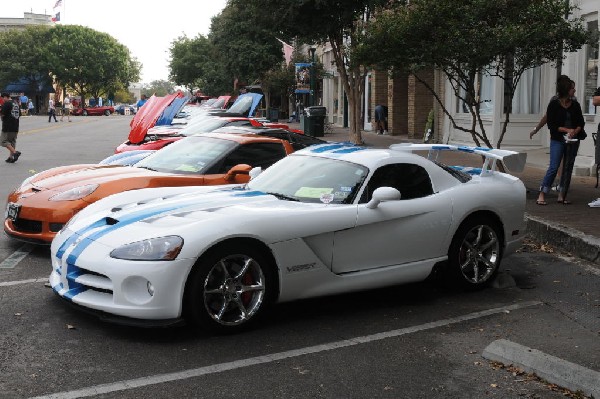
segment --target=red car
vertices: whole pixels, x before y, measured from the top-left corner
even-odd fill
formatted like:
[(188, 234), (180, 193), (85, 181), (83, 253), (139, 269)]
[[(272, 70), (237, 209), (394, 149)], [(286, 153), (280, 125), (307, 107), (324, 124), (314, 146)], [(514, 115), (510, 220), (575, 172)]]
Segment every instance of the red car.
[(71, 115), (95, 116), (99, 116), (104, 115), (108, 116), (115, 112), (114, 106), (96, 106), (94, 107), (90, 107), (76, 108), (71, 110)]

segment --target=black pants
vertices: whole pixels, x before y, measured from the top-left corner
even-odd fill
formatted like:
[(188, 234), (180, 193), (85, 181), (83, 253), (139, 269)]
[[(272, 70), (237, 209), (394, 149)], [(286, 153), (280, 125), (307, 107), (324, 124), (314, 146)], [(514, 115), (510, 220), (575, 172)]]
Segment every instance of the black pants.
[(560, 183), (561, 190), (563, 199), (567, 199), (566, 198), (569, 188), (574, 165), (575, 159), (577, 155), (580, 142), (576, 141), (577, 142), (571, 142), (565, 145), (565, 150), (563, 158), (563, 169), (561, 174)]
[(51, 119), (54, 118), (55, 122), (57, 121), (56, 114), (55, 110), (54, 109), (50, 109), (48, 112), (49, 116), (48, 122), (51, 122)]

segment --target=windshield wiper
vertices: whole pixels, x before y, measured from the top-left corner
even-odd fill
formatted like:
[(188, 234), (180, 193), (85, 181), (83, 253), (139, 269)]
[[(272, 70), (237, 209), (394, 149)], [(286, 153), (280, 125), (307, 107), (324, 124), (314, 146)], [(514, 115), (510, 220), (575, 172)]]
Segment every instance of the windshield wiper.
[(272, 195), (279, 199), (285, 200), (292, 201), (300, 202), (299, 199), (284, 194), (272, 192), (267, 192), (267, 194)]
[(144, 166), (137, 166), (140, 168), (146, 169), (152, 171), (158, 171), (155, 169), (150, 167)]

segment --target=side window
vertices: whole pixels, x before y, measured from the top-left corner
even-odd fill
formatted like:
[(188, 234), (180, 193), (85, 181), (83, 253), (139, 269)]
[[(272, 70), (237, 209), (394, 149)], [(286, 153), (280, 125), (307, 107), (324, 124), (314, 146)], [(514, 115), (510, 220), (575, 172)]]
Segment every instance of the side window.
[(386, 186), (395, 188), (399, 190), (401, 194), (401, 199), (405, 200), (424, 197), (433, 194), (433, 190), (430, 178), (425, 169), (419, 165), (405, 163), (407, 164), (392, 164), (383, 166), (376, 170), (372, 177), (369, 181), (361, 197), (360, 203), (367, 203), (371, 198), (373, 193), (377, 188)]
[(232, 167), (239, 164), (247, 164), (253, 167), (259, 166), (263, 168), (266, 168), (286, 156), (285, 149), (281, 143), (252, 143), (250, 144), (242, 145), (238, 146), (235, 150), (226, 156), (221, 163), (219, 168), (215, 173), (225, 173)]

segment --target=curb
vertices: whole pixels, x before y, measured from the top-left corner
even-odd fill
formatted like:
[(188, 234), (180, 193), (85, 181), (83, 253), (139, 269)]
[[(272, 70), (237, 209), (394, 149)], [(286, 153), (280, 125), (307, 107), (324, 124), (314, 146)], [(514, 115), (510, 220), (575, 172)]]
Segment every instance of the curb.
[(571, 254), (576, 257), (580, 258), (592, 263), (600, 268), (600, 239), (594, 236), (588, 235), (576, 230), (560, 224), (550, 222), (545, 219), (526, 214), (525, 217), (527, 223), (526, 228), (527, 234), (531, 236), (536, 240), (540, 242), (549, 244)]
[(526, 347), (504, 339), (500, 339), (493, 342), (486, 347), (482, 355), (486, 359), (502, 363), (506, 365), (513, 365), (523, 369), (526, 372), (534, 373), (544, 380), (568, 389), (574, 392), (581, 392), (587, 396), (600, 398), (600, 372), (595, 371), (547, 354), (531, 348)]

